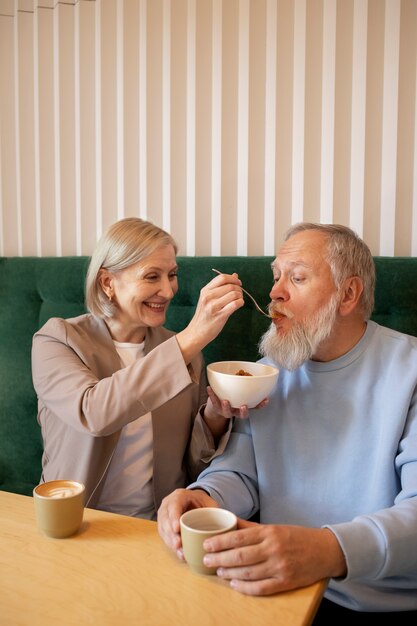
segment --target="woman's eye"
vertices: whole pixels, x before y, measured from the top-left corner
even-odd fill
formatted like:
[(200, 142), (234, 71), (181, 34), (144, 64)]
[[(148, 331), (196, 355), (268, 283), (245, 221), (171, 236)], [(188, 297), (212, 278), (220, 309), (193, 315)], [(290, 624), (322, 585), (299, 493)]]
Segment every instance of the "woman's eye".
[(173, 272), (169, 274), (170, 281), (171, 280), (173, 280), (177, 278), (178, 274), (178, 272)]
[(150, 274), (152, 275), (147, 275), (145, 276), (145, 280), (154, 281), (158, 279), (158, 276), (154, 274)]

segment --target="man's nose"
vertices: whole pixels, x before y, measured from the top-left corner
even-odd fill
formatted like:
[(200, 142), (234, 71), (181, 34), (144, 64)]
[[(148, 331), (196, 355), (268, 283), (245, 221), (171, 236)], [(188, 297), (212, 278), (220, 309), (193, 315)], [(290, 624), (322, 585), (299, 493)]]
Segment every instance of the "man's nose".
[(285, 286), (285, 282), (282, 277), (275, 281), (269, 295), (272, 300), (288, 300), (288, 291)]

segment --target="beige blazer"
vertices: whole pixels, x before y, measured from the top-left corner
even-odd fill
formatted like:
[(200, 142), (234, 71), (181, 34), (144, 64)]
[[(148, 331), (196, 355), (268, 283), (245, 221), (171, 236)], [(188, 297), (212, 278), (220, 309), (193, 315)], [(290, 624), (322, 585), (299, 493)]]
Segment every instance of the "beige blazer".
[(151, 411), (152, 415), (154, 455), (153, 476), (154, 501), (156, 511), (163, 498), (176, 488), (183, 487), (193, 480), (212, 458), (223, 451), (229, 434), (224, 435), (216, 451), (211, 434), (201, 417), (199, 409), (206, 400), (206, 381), (204, 363), (201, 355), (186, 366), (174, 334), (163, 328), (148, 328), (145, 340), (145, 357), (123, 369), (105, 321), (88, 314), (70, 319), (51, 318), (34, 336), (32, 350), (32, 373), (34, 386), (38, 397), (38, 420), (41, 427), (44, 446), (41, 482), (57, 479), (74, 479), (86, 484), (86, 505), (93, 508), (97, 503), (122, 427)]

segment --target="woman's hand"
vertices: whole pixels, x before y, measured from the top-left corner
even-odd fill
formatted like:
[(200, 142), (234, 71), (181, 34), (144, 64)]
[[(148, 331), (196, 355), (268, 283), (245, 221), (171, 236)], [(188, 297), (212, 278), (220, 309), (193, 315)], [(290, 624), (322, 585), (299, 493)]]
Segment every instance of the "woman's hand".
[[(247, 405), (242, 405), (239, 407), (232, 407), (228, 400), (220, 400), (209, 385), (207, 388), (208, 399), (204, 414), (204, 417), (210, 419), (221, 417), (228, 419), (235, 417), (245, 419), (249, 416), (249, 409)], [(269, 399), (266, 398), (260, 402), (254, 409), (259, 409), (264, 407), (269, 403)]]
[(231, 275), (222, 274), (215, 277), (205, 286), (201, 290), (195, 313), (187, 327), (176, 335), (177, 340), (185, 361), (187, 364), (208, 344), (218, 335), (231, 315), (244, 305), (244, 301), (241, 288), (241, 282), (236, 273)]
[[(219, 438), (227, 429), (229, 420), (233, 418), (242, 419), (247, 419), (249, 416), (249, 410), (246, 404), (239, 407), (232, 407), (229, 401), (219, 399), (210, 386), (207, 386), (208, 400), (203, 413), (203, 418), (215, 439)], [(267, 397), (254, 408), (259, 409), (267, 405), (269, 401)]]

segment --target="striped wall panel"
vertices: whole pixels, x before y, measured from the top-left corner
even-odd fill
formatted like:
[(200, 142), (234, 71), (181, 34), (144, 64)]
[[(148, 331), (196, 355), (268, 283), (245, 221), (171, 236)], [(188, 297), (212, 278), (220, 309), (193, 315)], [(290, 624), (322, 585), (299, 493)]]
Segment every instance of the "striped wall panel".
[(417, 255), (417, 0), (64, 0), (0, 0), (0, 255), (88, 255), (105, 226), (124, 216), (137, 215), (151, 220), (172, 232), (183, 255), (273, 255), (289, 225), (300, 220), (343, 223), (352, 227), (367, 240), (374, 255)]

